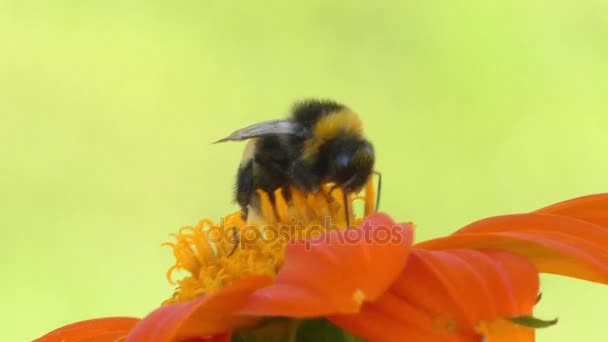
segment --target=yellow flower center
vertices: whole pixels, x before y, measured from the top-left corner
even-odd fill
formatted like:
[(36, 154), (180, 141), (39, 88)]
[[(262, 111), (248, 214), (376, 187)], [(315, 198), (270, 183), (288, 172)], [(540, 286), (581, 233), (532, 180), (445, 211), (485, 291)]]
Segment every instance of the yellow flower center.
[[(181, 228), (176, 234), (172, 234), (176, 241), (163, 244), (172, 247), (176, 262), (167, 272), (167, 279), (178, 286), (174, 294), (164, 304), (187, 301), (223, 287), (239, 279), (254, 275), (266, 275), (274, 277), (283, 264), (285, 248), (290, 241), (308, 239), (312, 238), (332, 229), (344, 230), (348, 224), (356, 225), (375, 210), (375, 189), (372, 180), (366, 185), (364, 195), (349, 194), (344, 202), (342, 189), (338, 188), (333, 189), (331, 184), (324, 184), (318, 193), (304, 193), (294, 188), (290, 188), (290, 197), (288, 201), (280, 189), (274, 192), (274, 204), (267, 193), (258, 190), (260, 201), (260, 213), (250, 210), (246, 223), (242, 218), (241, 211), (228, 214), (218, 224), (204, 218), (194, 227), (189, 226)], [(363, 202), (363, 216), (356, 214), (356, 204), (359, 200)], [(346, 216), (349, 212), (348, 222)]]

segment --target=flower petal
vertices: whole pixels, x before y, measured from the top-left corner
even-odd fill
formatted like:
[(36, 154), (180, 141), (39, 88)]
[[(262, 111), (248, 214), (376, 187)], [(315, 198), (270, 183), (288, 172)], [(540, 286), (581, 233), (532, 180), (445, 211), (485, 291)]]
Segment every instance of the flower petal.
[(514, 324), (505, 319), (497, 319), (489, 323), (484, 322), (478, 327), (477, 331), (485, 337), (484, 342), (535, 342), (535, 330), (533, 329)]
[[(390, 342), (413, 341), (438, 342), (479, 342), (479, 336), (473, 337), (462, 336), (433, 330), (433, 320), (424, 312), (390, 293), (386, 293), (375, 302), (368, 305), (364, 305), (360, 313), (353, 315), (328, 316), (329, 320), (352, 335), (371, 342), (377, 341)], [(406, 315), (408, 319), (401, 317)]]
[(194, 338), (185, 340), (177, 341), (173, 341), (176, 342), (230, 342), (231, 340), (231, 335), (229, 334), (221, 334), (223, 335), (218, 335), (206, 338)]
[(110, 342), (114, 342), (124, 338), (140, 319), (129, 317), (107, 317), (82, 321), (70, 324), (57, 329), (33, 341), (36, 342), (83, 342), (87, 341)]
[[(228, 286), (210, 294), (184, 303), (177, 303), (164, 306), (154, 311), (147, 316), (131, 331), (126, 340), (128, 342), (167, 342), (201, 338), (207, 336), (221, 335), (240, 327), (244, 327), (255, 323), (256, 319), (249, 317), (236, 317), (231, 313), (243, 304), (248, 296), (254, 291), (272, 283), (272, 278), (263, 276), (244, 278)], [(219, 336), (220, 340), (224, 337)]]
[(479, 336), (475, 328), (483, 322), (490, 322), (502, 317), (509, 317), (530, 314), (535, 303), (538, 289), (538, 275), (533, 265), (525, 258), (506, 252), (489, 250), (479, 251), (466, 250), (430, 251), (414, 249), (403, 272), (390, 289), (375, 302), (365, 304), (358, 315), (339, 315), (328, 317), (332, 322), (358, 337), (374, 341), (401, 341), (405, 335), (412, 340), (437, 341), (479, 341)]
[(568, 216), (596, 224), (608, 228), (608, 193), (603, 193), (579, 197), (568, 200), (537, 210), (536, 212), (539, 213)]
[(553, 273), (603, 283), (608, 283), (608, 252), (605, 248), (608, 244), (608, 229), (598, 225), (574, 217), (534, 213), (524, 214), (507, 215), (488, 218), (470, 224), (450, 236), (422, 242), (416, 247), (433, 250), (459, 248), (473, 248), (477, 249), (486, 248), (505, 250), (527, 257), (534, 263), (540, 272)]
[(341, 231), (333, 231), (314, 239), (289, 245), (286, 250), (285, 264), (278, 274), (274, 285), (255, 292), (247, 303), (239, 312), (243, 314), (256, 315), (285, 316), (300, 318), (316, 317), (332, 314), (357, 312), (364, 301), (373, 301), (390, 286), (406, 264), (413, 235), (410, 224), (396, 225), (390, 217), (384, 214), (375, 214), (368, 217), (358, 228)]

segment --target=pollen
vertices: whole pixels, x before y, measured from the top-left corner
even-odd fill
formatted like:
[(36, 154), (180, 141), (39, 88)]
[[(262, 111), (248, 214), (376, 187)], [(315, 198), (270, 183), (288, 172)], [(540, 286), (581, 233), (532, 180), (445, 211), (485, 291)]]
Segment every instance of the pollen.
[(353, 299), (358, 306), (361, 306), (364, 302), (366, 298), (366, 296), (364, 292), (360, 289), (356, 289), (353, 294)]
[[(280, 189), (274, 192), (274, 202), (269, 194), (259, 190), (260, 206), (259, 212), (250, 210), (247, 220), (243, 220), (241, 211), (228, 214), (217, 223), (203, 218), (196, 226), (185, 226), (172, 236), (175, 241), (162, 244), (172, 248), (176, 263), (171, 266), (166, 275), (169, 282), (177, 287), (172, 297), (166, 300), (163, 304), (188, 301), (226, 286), (239, 279), (250, 276), (259, 275), (275, 276), (283, 264), (285, 248), (290, 242), (309, 239), (331, 230), (346, 230), (348, 223), (355, 226), (374, 211), (375, 195), (374, 183), (370, 180), (362, 194), (349, 194), (345, 204), (342, 189), (332, 187), (332, 184), (324, 184), (318, 193), (304, 193), (294, 188), (290, 189), (288, 199)], [(362, 302), (365, 296), (362, 291), (353, 294), (354, 301)], [(360, 207), (362, 214), (357, 214), (356, 207)], [(346, 212), (350, 215), (347, 221)]]

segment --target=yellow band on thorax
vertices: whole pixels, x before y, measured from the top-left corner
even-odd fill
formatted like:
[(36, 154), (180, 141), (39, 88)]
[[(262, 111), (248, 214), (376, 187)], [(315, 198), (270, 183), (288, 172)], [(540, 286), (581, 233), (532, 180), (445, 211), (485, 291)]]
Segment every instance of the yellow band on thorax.
[(317, 154), (320, 147), (326, 142), (334, 138), (339, 134), (348, 133), (359, 136), (362, 135), (363, 127), (360, 119), (357, 114), (347, 109), (345, 109), (327, 115), (322, 118), (314, 125), (312, 137), (308, 140), (306, 142), (303, 149), (303, 158), (307, 159)]

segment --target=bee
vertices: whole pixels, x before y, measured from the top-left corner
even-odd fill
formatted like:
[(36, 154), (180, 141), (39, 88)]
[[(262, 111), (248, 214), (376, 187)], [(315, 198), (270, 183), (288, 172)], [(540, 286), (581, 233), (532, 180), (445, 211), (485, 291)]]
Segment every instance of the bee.
[[(245, 219), (250, 209), (260, 211), (256, 190), (260, 189), (267, 193), (274, 203), (274, 191), (280, 188), (289, 200), (289, 188), (293, 186), (303, 192), (310, 193), (318, 192), (323, 183), (334, 183), (334, 188), (341, 187), (346, 200), (347, 194), (360, 191), (374, 172), (375, 155), (373, 146), (363, 135), (363, 125), (357, 114), (345, 106), (336, 102), (327, 100), (308, 100), (295, 104), (288, 118), (261, 122), (238, 130), (214, 143), (249, 140), (237, 172), (234, 198), (241, 208)], [(347, 205), (345, 205), (345, 213), (348, 221), (349, 215)]]

